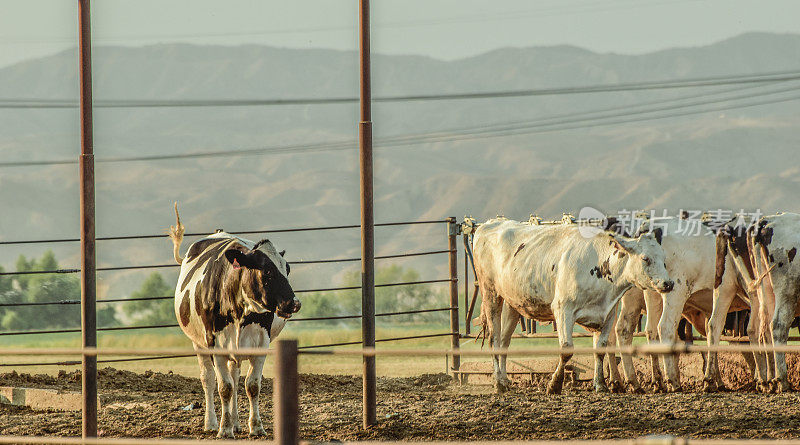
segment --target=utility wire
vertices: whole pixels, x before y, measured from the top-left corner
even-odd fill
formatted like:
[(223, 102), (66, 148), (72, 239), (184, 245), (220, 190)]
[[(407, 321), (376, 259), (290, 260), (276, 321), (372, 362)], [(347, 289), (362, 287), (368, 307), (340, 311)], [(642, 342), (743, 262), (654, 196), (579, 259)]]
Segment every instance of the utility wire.
[[(487, 99), (596, 93), (618, 92), (735, 85), (800, 80), (800, 71), (786, 71), (745, 75), (704, 77), (667, 81), (652, 81), (570, 87), (497, 91), (491, 92), (389, 96), (373, 98), (373, 102), (379, 103)], [(324, 98), (269, 99), (170, 100), (94, 100), (93, 108), (156, 108), (211, 107), (273, 106), (292, 105), (312, 105), (358, 103), (359, 97), (330, 97)], [(54, 100), (35, 98), (0, 98), (0, 109), (69, 109), (78, 107), (78, 102), (73, 100)]]
[[(429, 143), (500, 137), (612, 125), (692, 115), (710, 112), (750, 107), (797, 100), (800, 96), (782, 97), (747, 103), (737, 103), (698, 110), (690, 110), (663, 115), (647, 116), (647, 114), (748, 99), (798, 90), (800, 86), (796, 85), (772, 91), (746, 94), (730, 97), (638, 110), (644, 105), (632, 106), (636, 111), (629, 110), (616, 113), (583, 112), (579, 114), (588, 116), (576, 119), (569, 115), (563, 115), (563, 120), (552, 117), (509, 125), (505, 123), (438, 132), (405, 135), (376, 139), (375, 144), (379, 147), (388, 147)], [(106, 163), (152, 161), (246, 155), (254, 155), (348, 150), (355, 147), (355, 140), (343, 140), (334, 142), (322, 142), (310, 144), (299, 144), (236, 150), (226, 150), (168, 155), (153, 155), (134, 157), (121, 157), (96, 159), (96, 163)], [(13, 167), (76, 164), (76, 160), (58, 160), (56, 161), (21, 161), (0, 163), (0, 167)], [(688, 99), (684, 97), (679, 99), (670, 99), (666, 102)], [(637, 116), (631, 119), (612, 119)]]

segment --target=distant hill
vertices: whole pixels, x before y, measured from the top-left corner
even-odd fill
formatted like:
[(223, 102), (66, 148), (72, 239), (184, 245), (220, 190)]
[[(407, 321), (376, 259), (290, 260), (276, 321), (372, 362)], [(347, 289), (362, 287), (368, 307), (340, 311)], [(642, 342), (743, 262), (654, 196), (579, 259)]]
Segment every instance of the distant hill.
[[(800, 113), (798, 101), (662, 119), (543, 132), (548, 127), (532, 127), (521, 135), (381, 148), (380, 138), (514, 122), (529, 122), (554, 116), (577, 127), (604, 123), (578, 114), (591, 110), (613, 109), (619, 120), (644, 117), (634, 105), (686, 97), (690, 100), (713, 100), (707, 93), (731, 90), (730, 94), (750, 94), (800, 85), (798, 81), (769, 87), (748, 86), (530, 97), (505, 99), (376, 104), (373, 111), (378, 144), (375, 155), (376, 217), (378, 221), (433, 219), (471, 214), (481, 219), (500, 213), (522, 219), (534, 212), (549, 218), (590, 205), (612, 213), (631, 208), (799, 210), (798, 157)], [(172, 222), (171, 202), (178, 199), (189, 232), (358, 223), (357, 151), (352, 150), (97, 165), (98, 235), (161, 233)], [(372, 63), (375, 96), (545, 88), (800, 70), (800, 36), (751, 33), (703, 47), (671, 49), (644, 55), (599, 54), (569, 46), (501, 49), (470, 58), (447, 62), (419, 56), (375, 56)], [(173, 99), (347, 97), (357, 96), (357, 56), (354, 52), (286, 49), (255, 46), (222, 47), (175, 44), (136, 48), (94, 47), (94, 99)], [(132, 109), (95, 109), (95, 147), (97, 158), (275, 146), (356, 138), (357, 106), (351, 105)], [(77, 167), (0, 168), (0, 240), (73, 237), (78, 233)], [(79, 148), (77, 110), (0, 110), (0, 152), (5, 160), (76, 159)], [(0, 69), (0, 98), (76, 99), (78, 88), (75, 50)], [(297, 259), (359, 255), (358, 231), (271, 236)], [(105, 265), (168, 263), (171, 257), (167, 239), (102, 243), (98, 260)], [(379, 254), (444, 246), (444, 228), (378, 229)], [(297, 283), (315, 285), (331, 282), (342, 267), (295, 267)], [(100, 279), (113, 295), (131, 291), (143, 273), (108, 273)], [(11, 246), (0, 249), (0, 263), (8, 268), (19, 253), (38, 255), (43, 246)], [(77, 245), (54, 245), (61, 263), (77, 264)], [(444, 257), (406, 263), (442, 276)], [(762, 98), (791, 97), (791, 91)], [(698, 108), (672, 108), (674, 114)]]

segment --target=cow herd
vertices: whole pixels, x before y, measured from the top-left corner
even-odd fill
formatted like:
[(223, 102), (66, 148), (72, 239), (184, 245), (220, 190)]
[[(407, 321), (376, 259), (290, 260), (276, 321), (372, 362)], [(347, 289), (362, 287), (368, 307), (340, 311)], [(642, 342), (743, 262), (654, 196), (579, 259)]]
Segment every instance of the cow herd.
[[(500, 217), (489, 220), (475, 229), (472, 245), (476, 278), (483, 296), (480, 315), (476, 321), (483, 326), (493, 348), (507, 348), (520, 316), (541, 321), (556, 321), (560, 347), (573, 347), (573, 328), (576, 323), (593, 332), (595, 348), (607, 346), (618, 340), (621, 345), (630, 345), (643, 310), (647, 315), (645, 333), (649, 342), (675, 343), (680, 319), (685, 318), (714, 345), (719, 343), (728, 312), (751, 309), (747, 330), (750, 341), (766, 345), (781, 345), (787, 342), (789, 328), (800, 307), (800, 261), (794, 263), (800, 240), (800, 214), (782, 213), (763, 217), (749, 225), (726, 221), (713, 225), (710, 236), (700, 236), (675, 229), (685, 221), (678, 217), (645, 222), (635, 234), (624, 233), (613, 218), (588, 227), (567, 219), (561, 224), (544, 224), (534, 218), (525, 223)], [(784, 353), (756, 353), (747, 357), (757, 388), (762, 391), (780, 392), (790, 390)], [(671, 392), (681, 390), (678, 364), (674, 355), (652, 356), (653, 387)], [(605, 380), (602, 354), (595, 354), (594, 385), (595, 391), (624, 390), (614, 358), (610, 357), (609, 385)], [(723, 388), (716, 353), (709, 353), (705, 361), (704, 391), (716, 391)], [(642, 392), (629, 355), (622, 354), (624, 384), (631, 391)], [(494, 378), (497, 391), (507, 390), (509, 384), (503, 355), (494, 356)], [(569, 354), (564, 352), (547, 388), (548, 393), (560, 393)]]
[[(727, 222), (715, 227), (715, 236), (691, 236), (673, 231), (680, 218), (644, 223), (636, 234), (625, 233), (613, 219), (588, 227), (567, 219), (561, 224), (541, 224), (538, 219), (522, 222), (497, 217), (475, 228), (471, 245), (477, 281), (484, 297), (478, 322), (482, 324), (493, 348), (507, 348), (520, 317), (557, 322), (560, 347), (572, 347), (575, 323), (593, 332), (595, 347), (630, 343), (643, 310), (648, 315), (645, 331), (648, 341), (674, 343), (680, 318), (685, 318), (713, 344), (719, 343), (727, 312), (750, 308), (748, 338), (766, 344), (785, 344), (792, 319), (798, 311), (800, 292), (800, 261), (793, 263), (800, 243), (800, 215), (785, 213), (762, 218), (748, 227)], [(254, 242), (220, 231), (194, 242), (183, 257), (179, 254), (184, 232), (175, 204), (176, 225), (169, 228), (175, 259), (181, 266), (175, 294), (175, 314), (180, 326), (196, 348), (264, 348), (280, 333), (289, 318), (301, 308), (288, 281), (290, 266), (270, 240)], [(251, 362), (244, 389), (250, 403), (249, 434), (265, 435), (258, 407), (264, 356), (198, 356), (205, 399), (205, 430), (218, 430), (219, 437), (231, 437), (241, 430), (237, 407), (237, 387), (242, 360)], [(757, 387), (764, 391), (789, 391), (785, 354), (761, 354), (750, 356)], [(595, 354), (594, 390), (599, 391), (641, 390), (630, 356), (622, 355), (624, 385), (618, 371), (616, 357), (609, 357), (609, 383), (604, 379), (604, 355)], [(653, 356), (653, 386), (674, 392), (681, 389), (678, 366), (673, 355)], [(712, 392), (722, 387), (716, 354), (709, 352), (705, 367), (704, 388)], [(495, 386), (501, 392), (509, 388), (504, 354), (493, 357)], [(569, 356), (563, 353), (546, 391), (560, 393)], [(221, 420), (217, 418), (214, 403), (214, 387), (220, 394)]]

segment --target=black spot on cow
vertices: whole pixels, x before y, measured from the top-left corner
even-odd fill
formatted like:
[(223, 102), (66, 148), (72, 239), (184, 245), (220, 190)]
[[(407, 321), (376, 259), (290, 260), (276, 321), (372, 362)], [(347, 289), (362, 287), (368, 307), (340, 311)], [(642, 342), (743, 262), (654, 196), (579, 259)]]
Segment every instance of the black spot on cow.
[(663, 230), (659, 227), (654, 229), (653, 232), (654, 235), (658, 244), (661, 245), (662, 243)]
[(252, 312), (245, 315), (242, 320), (240, 326), (243, 328), (248, 325), (252, 324), (256, 324), (260, 326), (266, 330), (268, 337), (270, 334), (271, 328), (274, 318), (274, 313), (270, 312), (262, 313), (254, 313)]
[(194, 249), (195, 245), (200, 244), (204, 245), (205, 249), (195, 255), (197, 259), (185, 276), (184, 280), (181, 286), (181, 291), (183, 291), (194, 276), (201, 267), (205, 266), (205, 271), (207, 274), (210, 265), (217, 262), (216, 260), (221, 256), (224, 251), (234, 244), (238, 244), (235, 239), (215, 239), (211, 240), (201, 240), (194, 244), (190, 248), (191, 253)]
[(613, 283), (613, 279), (611, 277), (611, 273), (608, 259), (606, 259), (600, 266), (596, 266), (590, 270), (590, 274), (594, 276), (599, 279), (603, 279), (604, 278)]
[(514, 257), (525, 247), (525, 243), (522, 243), (516, 250), (513, 256)]
[(769, 254), (769, 261), (770, 263), (774, 263), (775, 261), (774, 256), (771, 254)]
[(190, 291), (187, 290), (182, 298), (181, 303), (179, 309), (179, 313), (181, 325), (185, 327), (189, 324), (190, 316)]
[(602, 229), (604, 230), (613, 232), (623, 236), (630, 237), (630, 236), (626, 229), (626, 225), (618, 220), (616, 217), (611, 216), (604, 219), (602, 223)]
[(551, 268), (551, 271), (554, 271), (556, 266), (554, 263)]
[(783, 262), (778, 262), (778, 266), (776, 267), (780, 267), (779, 268), (783, 266)]
[(797, 249), (794, 247), (788, 251), (787, 254), (789, 262), (790, 263), (792, 262), (797, 252)]

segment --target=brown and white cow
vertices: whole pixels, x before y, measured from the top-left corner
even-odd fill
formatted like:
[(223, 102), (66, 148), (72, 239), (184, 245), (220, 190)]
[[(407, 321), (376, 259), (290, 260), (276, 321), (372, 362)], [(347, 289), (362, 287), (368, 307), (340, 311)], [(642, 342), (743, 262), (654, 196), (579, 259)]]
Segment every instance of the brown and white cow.
[[(749, 293), (752, 302), (751, 319), (752, 329), (748, 328), (748, 336), (757, 337), (761, 343), (780, 345), (786, 344), (793, 318), (800, 314), (800, 259), (796, 258), (800, 243), (800, 215), (793, 213), (783, 213), (763, 217), (746, 231), (738, 230), (721, 231), (717, 238), (725, 249), (720, 249), (720, 261), (731, 259), (735, 265), (735, 272)], [(762, 389), (767, 389), (763, 382), (769, 382), (773, 390), (782, 391), (792, 390), (788, 380), (785, 353), (756, 354), (756, 364)], [(729, 274), (731, 267), (717, 271), (722, 276)]]
[[(181, 328), (193, 343), (195, 349), (265, 348), (282, 330), (288, 318), (301, 308), (288, 281), (289, 265), (268, 239), (255, 243), (221, 231), (194, 242), (189, 248), (185, 258), (181, 258), (179, 253), (184, 231), (175, 206), (177, 225), (170, 227), (170, 236), (173, 242), (175, 260), (182, 265), (175, 293), (175, 312)], [(250, 404), (249, 435), (266, 435), (259, 413), (258, 402), (265, 356), (216, 356), (198, 355), (205, 398), (204, 429), (218, 431), (218, 437), (233, 437), (234, 432), (241, 431), (237, 406), (237, 385), (242, 361), (249, 360), (250, 366), (246, 379), (245, 388)], [(221, 424), (217, 420), (214, 403), (214, 389), (216, 381), (221, 403)]]
[[(527, 318), (544, 321), (555, 320), (558, 324), (559, 343), (562, 348), (571, 348), (573, 324), (577, 323), (595, 332), (594, 347), (605, 347), (613, 329), (616, 305), (625, 292), (633, 286), (668, 292), (674, 287), (664, 265), (664, 252), (651, 233), (634, 239), (598, 229), (589, 235), (576, 224), (543, 225), (523, 223), (502, 218), (488, 220), (475, 231), (473, 243), (476, 276), (483, 296), (480, 319), (484, 322), (494, 348), (507, 348), (519, 317), (503, 315), (505, 305)], [(505, 356), (494, 356), (495, 384), (499, 392), (507, 389), (509, 384), (505, 368)], [(548, 387), (548, 393), (560, 393), (564, 376), (564, 368), (572, 355), (564, 353)], [(596, 391), (608, 391), (603, 375), (603, 356), (596, 353), (594, 386)]]

